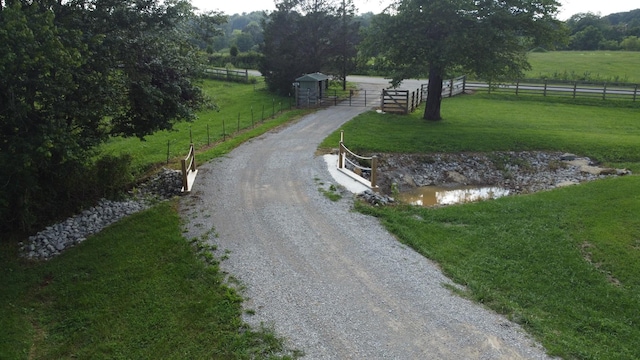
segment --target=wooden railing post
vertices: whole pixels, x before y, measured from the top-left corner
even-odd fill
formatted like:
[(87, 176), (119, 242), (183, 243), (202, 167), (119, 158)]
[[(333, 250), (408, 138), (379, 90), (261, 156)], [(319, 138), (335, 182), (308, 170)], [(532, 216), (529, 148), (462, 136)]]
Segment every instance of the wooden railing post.
[(190, 144), (190, 152), (192, 160), (192, 164), (191, 171), (196, 171), (197, 169), (196, 161), (195, 156), (195, 151), (194, 144)]
[(343, 150), (344, 144), (343, 146), (344, 138), (344, 131), (341, 131), (340, 135), (339, 150), (338, 168), (342, 169), (343, 167), (344, 169), (344, 148)]
[(188, 184), (187, 171), (186, 160), (184, 159), (181, 160), (182, 174), (182, 183), (184, 191), (188, 191)]
[(375, 189), (376, 188), (377, 176), (377, 156), (374, 155), (372, 158), (371, 173), (371, 185), (372, 189)]

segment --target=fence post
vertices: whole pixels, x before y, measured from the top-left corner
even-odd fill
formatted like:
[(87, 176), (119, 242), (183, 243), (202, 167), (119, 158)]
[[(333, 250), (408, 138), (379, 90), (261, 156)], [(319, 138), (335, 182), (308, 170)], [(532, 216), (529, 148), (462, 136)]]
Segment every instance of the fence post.
[(516, 85), (516, 96), (520, 95), (519, 94), (519, 80), (517, 80)]
[(638, 83), (637, 85), (636, 83), (633, 97), (633, 101), (635, 102), (637, 97), (638, 87)]
[(181, 159), (182, 177), (182, 183), (184, 191), (187, 192), (188, 190), (188, 183), (187, 172), (186, 161), (185, 159)]
[(384, 112), (385, 98), (386, 90), (384, 89), (382, 90), (381, 107), (381, 111)]
[(366, 108), (367, 105), (367, 90), (364, 90), (364, 104)]
[(406, 94), (405, 110), (405, 114), (409, 114), (409, 91), (407, 91)]
[(248, 69), (245, 69), (245, 80), (248, 84), (249, 80), (248, 73)]
[(544, 95), (542, 95), (546, 97), (547, 93), (547, 88), (548, 82), (546, 79), (544, 82)]
[(339, 151), (338, 168), (342, 169), (344, 165), (343, 155), (344, 151), (343, 149), (344, 135), (344, 131), (342, 130), (341, 129), (339, 147)]
[(463, 93), (466, 93), (466, 75), (462, 77), (463, 83)]
[(377, 177), (376, 172), (377, 174), (377, 161), (378, 159), (376, 155), (375, 154), (372, 158), (371, 175), (371, 185), (372, 189), (375, 189), (376, 187)]
[(576, 98), (577, 86), (577, 81), (574, 81), (573, 97), (574, 100)]
[(606, 92), (607, 88), (607, 84), (605, 81), (603, 91), (603, 100), (606, 100)]
[(453, 97), (453, 89), (454, 85), (454, 81), (453, 77), (450, 81), (450, 92), (449, 97)]

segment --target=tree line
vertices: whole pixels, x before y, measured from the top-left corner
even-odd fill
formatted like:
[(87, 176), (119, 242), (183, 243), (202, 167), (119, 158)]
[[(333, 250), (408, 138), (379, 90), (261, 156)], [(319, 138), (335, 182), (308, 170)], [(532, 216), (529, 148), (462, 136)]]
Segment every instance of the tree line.
[(566, 48), (570, 50), (615, 50), (640, 51), (640, 8), (627, 12), (611, 14), (603, 17), (592, 13), (583, 13), (575, 14), (565, 22), (570, 38)]

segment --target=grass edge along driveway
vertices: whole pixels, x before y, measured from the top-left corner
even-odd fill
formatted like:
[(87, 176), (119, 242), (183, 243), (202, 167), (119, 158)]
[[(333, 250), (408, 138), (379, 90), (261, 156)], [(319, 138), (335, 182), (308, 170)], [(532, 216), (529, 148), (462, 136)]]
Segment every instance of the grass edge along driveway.
[[(614, 179), (601, 180), (577, 186), (532, 194), (508, 197), (485, 202), (430, 209), (406, 206), (380, 208), (357, 204), (357, 210), (380, 218), (383, 224), (403, 242), (411, 246), (425, 256), (438, 262), (447, 275), (468, 289), (461, 294), (482, 303), (522, 325), (542, 343), (550, 353), (568, 359), (640, 359), (640, 206), (640, 176), (633, 175)], [(594, 157), (601, 162), (626, 166), (640, 171), (640, 125), (637, 105), (616, 107), (611, 103), (574, 103), (554, 100), (476, 95), (444, 100), (442, 122), (429, 123), (420, 119), (420, 109), (410, 116), (364, 114), (344, 126), (346, 144), (360, 153), (391, 152), (422, 153), (426, 155), (433, 152), (482, 152), (512, 150), (561, 150)], [(329, 147), (340, 136), (336, 131), (320, 146)]]

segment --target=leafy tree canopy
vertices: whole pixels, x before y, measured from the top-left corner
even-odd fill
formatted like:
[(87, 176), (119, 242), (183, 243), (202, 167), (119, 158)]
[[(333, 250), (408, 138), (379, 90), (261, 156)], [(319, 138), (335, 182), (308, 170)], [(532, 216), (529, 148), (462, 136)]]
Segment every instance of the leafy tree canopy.
[(349, 69), (353, 68), (353, 60), (356, 55), (356, 47), (359, 25), (353, 21), (355, 10), (352, 0), (331, 1), (327, 0), (285, 0), (276, 4), (277, 10), (271, 13), (263, 20), (264, 40), (262, 49), (264, 57), (259, 69), (264, 76), (267, 84), (271, 90), (286, 94), (292, 91), (292, 82), (298, 77), (306, 73), (324, 72), (344, 79)]
[(404, 79), (429, 76), (429, 88), (424, 119), (439, 120), (442, 83), (442, 78), (455, 69), (461, 69), (487, 79), (516, 78), (529, 67), (526, 58), (526, 51), (533, 47), (558, 41), (563, 35), (561, 22), (554, 18), (560, 3), (552, 0), (523, 1), (517, 0), (485, 0), (481, 1), (467, 0), (400, 0), (392, 10), (376, 17), (369, 32), (367, 46), (370, 51), (379, 52), (393, 65), (392, 84), (397, 85)]
[(195, 15), (187, 1), (83, 0), (65, 2), (49, 0), (0, 0), (0, 166), (4, 169), (0, 174), (0, 228), (20, 226), (26, 228), (56, 214), (73, 195), (74, 190), (70, 180), (75, 172), (86, 168), (94, 147), (112, 135), (136, 136), (141, 138), (160, 129), (170, 129), (176, 120), (192, 119), (194, 109), (205, 103), (205, 98), (193, 81), (200, 73), (201, 62), (192, 44), (193, 33), (189, 31), (188, 22), (207, 20)]

